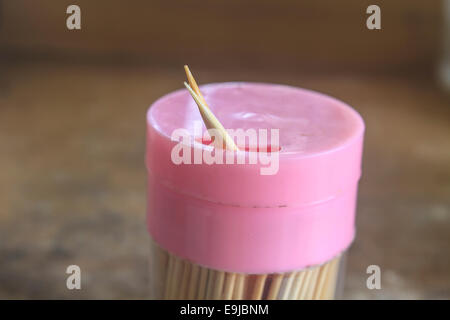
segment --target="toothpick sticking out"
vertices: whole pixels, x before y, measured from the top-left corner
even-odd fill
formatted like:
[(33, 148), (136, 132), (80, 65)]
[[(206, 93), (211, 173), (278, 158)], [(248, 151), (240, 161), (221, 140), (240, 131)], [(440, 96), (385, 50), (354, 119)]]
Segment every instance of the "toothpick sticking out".
[[(210, 109), (207, 105), (205, 100), (202, 95), (188, 67), (185, 65), (185, 69), (189, 82), (190, 80), (190, 86), (188, 83), (184, 82), (185, 87), (187, 88), (196, 103), (198, 107), (203, 120), (207, 129), (215, 129), (218, 134), (220, 134), (221, 139), (225, 146), (229, 150), (238, 150), (238, 149), (233, 140), (229, 135), (223, 126), (214, 115)], [(223, 148), (223, 145), (215, 145), (218, 147)]]
[[(217, 133), (221, 135), (222, 141), (227, 149), (232, 150), (238, 150), (238, 149), (233, 140), (226, 131), (222, 125), (217, 119), (208, 107), (201, 101), (199, 96), (195, 93), (188, 83), (184, 82), (185, 87), (188, 89), (191, 95), (198, 106), (200, 112), (204, 122), (207, 129), (215, 129)], [(223, 147), (222, 145), (218, 145), (218, 147)]]
[(186, 65), (184, 65), (185, 72), (188, 80), (189, 85), (198, 96), (204, 105), (209, 108), (202, 94), (201, 93), (199, 88), (188, 66)]

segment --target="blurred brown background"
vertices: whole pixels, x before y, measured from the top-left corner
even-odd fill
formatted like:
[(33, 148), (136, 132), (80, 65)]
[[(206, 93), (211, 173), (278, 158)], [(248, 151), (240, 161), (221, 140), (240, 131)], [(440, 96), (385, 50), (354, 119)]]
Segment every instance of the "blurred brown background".
[[(357, 217), (358, 235), (347, 260), (347, 278), (344, 298), (431, 299), (450, 299), (450, 97), (438, 84), (436, 76), (448, 35), (444, 21), (444, 1), (288, 1), (223, 1), (143, 1), (96, 1), (2, 0), (0, 7), (0, 298), (145, 298), (147, 287), (147, 260), (148, 240), (145, 228), (145, 181), (144, 154), (146, 109), (157, 97), (181, 87), (184, 80), (182, 65), (188, 62), (200, 83), (233, 80), (275, 82), (305, 87), (332, 95), (349, 103), (363, 115), (367, 126), (364, 160)], [(68, 291), (65, 285), (65, 268), (71, 264), (80, 265), (82, 272), (82, 291)], [(380, 265), (382, 273), (382, 290), (368, 290), (366, 268), (372, 264)], [(81, 30), (66, 29), (66, 7), (75, 3), (81, 7)], [(368, 30), (366, 9), (372, 3), (381, 7), (381, 30)]]

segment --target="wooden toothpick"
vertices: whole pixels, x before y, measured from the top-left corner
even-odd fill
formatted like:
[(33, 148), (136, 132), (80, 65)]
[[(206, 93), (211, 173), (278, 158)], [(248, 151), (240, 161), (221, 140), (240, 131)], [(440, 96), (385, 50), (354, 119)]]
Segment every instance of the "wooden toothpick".
[(199, 88), (188, 66), (186, 65), (184, 65), (185, 72), (190, 86), (198, 96), (205, 106), (209, 108), (202, 94), (201, 93)]
[[(233, 140), (229, 135), (223, 126), (214, 115), (208, 106), (198, 87), (196, 82), (187, 66), (185, 66), (185, 70), (187, 75), (188, 80), (190, 84), (184, 82), (185, 87), (187, 88), (196, 103), (198, 107), (203, 120), (207, 129), (215, 129), (217, 133), (221, 136), (222, 140), (227, 150), (238, 150), (238, 149)], [(218, 147), (223, 148), (223, 145), (214, 144)]]

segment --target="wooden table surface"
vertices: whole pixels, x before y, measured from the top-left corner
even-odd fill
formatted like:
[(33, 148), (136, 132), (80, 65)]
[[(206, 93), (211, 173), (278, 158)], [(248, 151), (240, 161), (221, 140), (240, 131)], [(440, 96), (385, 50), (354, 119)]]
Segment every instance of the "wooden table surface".
[[(163, 94), (181, 87), (184, 76), (182, 68), (168, 69), (137, 66), (116, 66), (85, 64), (47, 63), (18, 63), (2, 66), (0, 80), (0, 298), (144, 298), (147, 291), (147, 262), (148, 240), (145, 227), (146, 174), (144, 164), (145, 130), (145, 112), (150, 103)], [(425, 76), (381, 76), (273, 74), (265, 75), (262, 71), (226, 70), (217, 71), (194, 69), (200, 82), (242, 80), (279, 82), (313, 89), (333, 95), (351, 104), (363, 115), (367, 125), (363, 168), (357, 213), (357, 237), (348, 255), (344, 298), (450, 298), (450, 99), (435, 86), (432, 78)], [(82, 291), (67, 291), (65, 268), (71, 264), (80, 265), (82, 272)], [(366, 268), (371, 264), (380, 265), (382, 290), (367, 290), (366, 285)]]

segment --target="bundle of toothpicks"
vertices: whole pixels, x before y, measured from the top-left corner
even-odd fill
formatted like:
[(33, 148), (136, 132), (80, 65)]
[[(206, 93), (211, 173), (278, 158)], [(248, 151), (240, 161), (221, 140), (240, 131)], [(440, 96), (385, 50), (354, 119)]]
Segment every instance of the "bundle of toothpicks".
[(170, 253), (152, 241), (151, 246), (150, 281), (151, 299), (222, 300), (326, 300), (334, 298), (340, 258), (339, 256), (324, 264), (295, 271), (281, 273), (259, 274), (249, 274), (223, 271), (202, 266), (185, 259), (180, 258)]
[[(151, 241), (150, 281), (151, 297), (155, 299), (197, 299), (202, 300), (206, 299), (243, 300), (275, 300), (333, 299), (335, 292), (340, 259), (340, 255), (323, 264), (283, 273), (259, 274), (246, 274), (213, 269), (199, 265), (188, 260), (180, 258), (170, 253)], [(185, 66), (188, 83), (184, 83), (197, 105), (205, 125), (209, 129), (216, 129), (222, 136), (223, 146), (214, 146), (231, 150), (238, 150), (233, 140), (209, 108), (189, 68)]]

